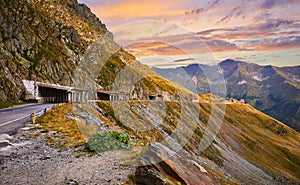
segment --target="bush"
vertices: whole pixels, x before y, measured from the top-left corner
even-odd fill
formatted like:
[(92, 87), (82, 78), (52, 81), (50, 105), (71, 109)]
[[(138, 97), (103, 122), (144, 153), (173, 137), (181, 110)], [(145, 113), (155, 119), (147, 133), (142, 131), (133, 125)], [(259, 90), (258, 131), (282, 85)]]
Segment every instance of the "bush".
[(87, 146), (90, 150), (98, 153), (110, 150), (118, 150), (120, 149), (125, 150), (129, 150), (131, 147), (130, 141), (129, 137), (122, 133), (119, 133), (115, 131), (111, 131), (113, 132), (106, 132), (93, 135), (88, 141)]

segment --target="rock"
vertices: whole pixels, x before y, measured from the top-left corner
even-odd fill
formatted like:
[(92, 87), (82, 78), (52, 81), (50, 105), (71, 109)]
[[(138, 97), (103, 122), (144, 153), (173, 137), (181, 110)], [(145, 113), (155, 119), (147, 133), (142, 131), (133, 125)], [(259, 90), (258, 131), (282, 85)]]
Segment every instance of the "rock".
[(203, 167), (196, 162), (185, 158), (172, 151), (163, 145), (159, 143), (150, 143), (147, 152), (141, 157), (140, 161), (140, 165), (137, 169), (135, 174), (137, 179), (138, 184), (150, 185), (171, 184), (180, 184), (197, 185), (216, 184), (215, 180), (211, 177)]
[(9, 146), (13, 146), (12, 145), (9, 141), (3, 140), (5, 141), (0, 141), (0, 148)]
[(8, 135), (9, 134), (3, 134), (1, 135), (0, 136), (0, 141), (3, 140), (8, 140), (13, 139), (13, 137)]
[(21, 130), (26, 131), (28, 131), (32, 128), (28, 127), (23, 127), (25, 128), (21, 128)]
[(67, 181), (66, 184), (71, 185), (78, 185), (79, 184), (76, 180), (72, 179), (71, 179)]
[(3, 165), (5, 162), (5, 157), (2, 155), (0, 155), (0, 165)]

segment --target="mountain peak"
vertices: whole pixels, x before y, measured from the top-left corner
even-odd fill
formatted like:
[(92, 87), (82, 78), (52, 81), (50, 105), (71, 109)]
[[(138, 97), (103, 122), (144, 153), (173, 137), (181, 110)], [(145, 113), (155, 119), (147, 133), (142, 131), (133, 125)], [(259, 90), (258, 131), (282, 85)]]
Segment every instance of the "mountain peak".
[(224, 60), (218, 64), (222, 66), (223, 65), (236, 64), (240, 62), (241, 61), (237, 61), (232, 59), (228, 59)]

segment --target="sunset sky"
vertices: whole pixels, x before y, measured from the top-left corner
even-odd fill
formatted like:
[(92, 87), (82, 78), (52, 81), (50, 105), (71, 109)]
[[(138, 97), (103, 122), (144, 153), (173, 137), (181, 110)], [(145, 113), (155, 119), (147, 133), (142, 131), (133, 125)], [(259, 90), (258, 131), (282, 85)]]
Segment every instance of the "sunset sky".
[(142, 62), (150, 66), (165, 67), (174, 67), (184, 65), (191, 63), (209, 63), (218, 62), (228, 58), (255, 63), (263, 65), (274, 65), (279, 66), (300, 65), (300, 0), (210, 0), (206, 1), (200, 0), (153, 0), (149, 1), (141, 0), (79, 0), (80, 3), (84, 3), (89, 6), (92, 10), (108, 28), (114, 35), (115, 40), (126, 49), (135, 55)]

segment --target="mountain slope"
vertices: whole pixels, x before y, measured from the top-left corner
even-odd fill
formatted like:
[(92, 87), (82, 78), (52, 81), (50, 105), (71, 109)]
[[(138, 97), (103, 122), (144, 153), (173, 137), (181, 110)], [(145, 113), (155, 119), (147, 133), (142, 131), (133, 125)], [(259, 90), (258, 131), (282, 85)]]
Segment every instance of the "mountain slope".
[[(228, 59), (218, 64), (221, 69), (217, 72), (224, 76), (227, 91), (226, 96), (238, 99), (245, 99), (247, 103), (252, 105), (263, 112), (281, 121), (298, 131), (300, 131), (300, 72), (300, 66), (288, 67), (262, 66), (250, 63), (236, 61)], [(161, 69), (155, 68), (153, 69), (166, 78), (182, 84), (181, 81), (191, 81), (192, 76), (197, 79), (197, 85), (194, 84), (194, 92), (201, 93), (207, 93), (211, 92), (210, 86), (203, 70), (209, 70), (211, 67), (204, 65), (199, 65), (195, 64), (184, 67), (180, 67), (175, 69)], [(178, 76), (183, 70), (186, 74), (183, 76)]]
[[(210, 175), (214, 177), (219, 184), (225, 183), (234, 184), (234, 182), (244, 184), (296, 184), (300, 182), (299, 175), (300, 164), (299, 151), (299, 144), (300, 134), (283, 124), (248, 105), (244, 105), (232, 104), (226, 105), (226, 111), (224, 119), (217, 137), (209, 147), (202, 151), (200, 146), (209, 120), (217, 126), (219, 120), (219, 116), (211, 113), (212, 106), (223, 106), (209, 103), (199, 103), (161, 102), (161, 104), (166, 106), (166, 115), (164, 116), (158, 106), (154, 106), (148, 101), (132, 101), (128, 104), (124, 103), (100, 102), (98, 104), (105, 119), (101, 118), (109, 125), (115, 125), (119, 127), (132, 137), (137, 138), (133, 145), (138, 148), (145, 143), (159, 142), (166, 146), (173, 151), (177, 151), (176, 146), (180, 145), (184, 148), (178, 153), (187, 158), (192, 159), (204, 167)], [(120, 115), (120, 110), (114, 107), (118, 107), (122, 110), (126, 110), (126, 120), (122, 119), (125, 113)], [(185, 106), (186, 110), (183, 117), (181, 113), (181, 106)], [(129, 156), (139, 156), (139, 154), (135, 153)], [(194, 113), (200, 111), (200, 116)], [(199, 116), (197, 122), (195, 116)]]
[[(205, 96), (197, 97), (187, 90), (158, 76), (147, 66), (139, 65), (139, 67), (132, 69), (131, 74), (146, 76), (146, 74), (151, 74), (135, 84), (133, 91), (141, 95), (139, 99), (128, 102), (113, 102), (102, 101), (97, 103), (100, 109), (101, 116), (102, 121), (109, 125), (113, 125), (124, 131), (132, 138), (137, 138), (133, 142), (137, 149), (152, 142), (159, 142), (176, 152), (187, 158), (191, 159), (200, 164), (214, 177), (219, 184), (226, 183), (233, 184), (237, 183), (246, 184), (296, 184), (300, 182), (299, 175), (300, 164), (299, 151), (300, 134), (280, 122), (248, 105), (232, 104), (221, 104), (217, 102), (210, 96)], [(107, 66), (120, 66), (111, 70), (102, 67), (100, 82), (105, 89), (111, 90), (112, 86), (110, 84), (116, 81), (117, 75), (126, 66), (137, 62), (128, 53), (121, 51), (112, 56), (107, 62)], [(181, 97), (180, 101), (165, 100), (163, 101), (150, 101), (141, 96), (149, 93), (158, 94), (164, 91), (171, 95), (177, 94)], [(219, 132), (213, 142), (204, 150), (201, 142), (208, 140), (213, 136), (214, 131), (218, 130), (218, 126), (221, 126)], [(200, 103), (185, 101), (188, 96), (193, 96), (193, 99), (199, 99)], [(106, 76), (111, 76), (109, 83), (102, 83)], [(131, 161), (133, 156), (138, 156), (142, 155), (138, 152), (130, 155)], [(122, 78), (125, 84), (128, 79), (132, 79), (130, 74), (128, 78)], [(225, 115), (224, 120), (222, 116), (223, 112)], [(208, 133), (208, 137), (204, 136)]]

